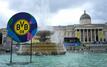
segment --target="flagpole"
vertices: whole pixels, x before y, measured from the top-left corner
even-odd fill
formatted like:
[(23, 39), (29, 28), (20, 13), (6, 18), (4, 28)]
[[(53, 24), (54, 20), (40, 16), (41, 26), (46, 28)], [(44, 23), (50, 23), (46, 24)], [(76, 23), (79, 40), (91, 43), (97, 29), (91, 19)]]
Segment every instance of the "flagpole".
[(32, 63), (32, 38), (31, 40), (30, 51), (30, 63)]
[(12, 39), (11, 41), (11, 45), (10, 56), (10, 65), (12, 62), (12, 53), (13, 47), (12, 49), (13, 41)]

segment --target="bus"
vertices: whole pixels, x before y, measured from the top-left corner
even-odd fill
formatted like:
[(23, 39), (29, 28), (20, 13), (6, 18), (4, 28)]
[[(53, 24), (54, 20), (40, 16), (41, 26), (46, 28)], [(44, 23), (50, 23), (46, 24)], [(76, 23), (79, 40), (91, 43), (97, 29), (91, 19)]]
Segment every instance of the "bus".
[(65, 47), (74, 46), (80, 46), (81, 44), (80, 40), (76, 37), (64, 37), (64, 45)]

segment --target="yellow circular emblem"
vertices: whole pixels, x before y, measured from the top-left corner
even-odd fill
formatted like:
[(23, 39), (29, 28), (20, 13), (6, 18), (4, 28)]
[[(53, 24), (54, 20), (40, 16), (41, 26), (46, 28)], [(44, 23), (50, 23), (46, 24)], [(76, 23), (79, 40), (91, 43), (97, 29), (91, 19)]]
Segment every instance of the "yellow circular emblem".
[(30, 28), (30, 25), (28, 21), (24, 19), (22, 19), (18, 20), (14, 25), (14, 28), (15, 32), (19, 35), (24, 35), (29, 32)]

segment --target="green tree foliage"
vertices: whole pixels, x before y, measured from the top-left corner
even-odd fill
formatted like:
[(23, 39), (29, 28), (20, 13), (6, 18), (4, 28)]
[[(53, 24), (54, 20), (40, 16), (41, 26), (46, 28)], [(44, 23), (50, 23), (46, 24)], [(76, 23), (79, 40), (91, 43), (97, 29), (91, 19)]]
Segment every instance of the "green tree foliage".
[(50, 40), (50, 37), (49, 39), (50, 35), (54, 34), (52, 32), (45, 30), (46, 31), (41, 31), (37, 32), (37, 36), (41, 37), (39, 39), (40, 42), (47, 42), (45, 41)]

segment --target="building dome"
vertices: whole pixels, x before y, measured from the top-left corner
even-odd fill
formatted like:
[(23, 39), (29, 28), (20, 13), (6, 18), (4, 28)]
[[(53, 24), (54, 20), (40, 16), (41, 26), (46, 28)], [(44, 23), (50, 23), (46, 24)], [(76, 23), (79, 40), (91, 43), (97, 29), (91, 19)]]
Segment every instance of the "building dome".
[(91, 24), (91, 18), (86, 12), (85, 10), (84, 13), (80, 18), (80, 24)]
[(80, 20), (85, 19), (91, 19), (91, 17), (87, 14), (84, 12), (84, 13), (80, 18)]

